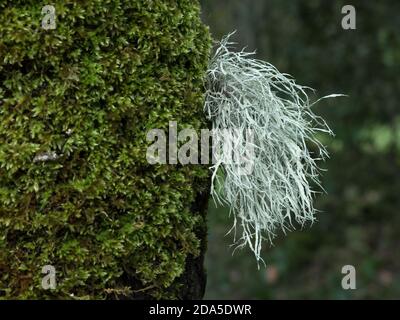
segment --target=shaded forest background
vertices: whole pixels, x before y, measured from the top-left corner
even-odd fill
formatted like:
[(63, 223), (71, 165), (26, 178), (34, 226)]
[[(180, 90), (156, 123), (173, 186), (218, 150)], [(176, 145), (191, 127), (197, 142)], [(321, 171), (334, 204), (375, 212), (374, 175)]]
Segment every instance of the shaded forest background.
[[(302, 231), (297, 231), (276, 239), (274, 247), (265, 246), (263, 255), (268, 267), (257, 270), (256, 260), (248, 249), (231, 256), (232, 235), (224, 236), (231, 224), (226, 208), (216, 208), (211, 204), (209, 214), (208, 281), (206, 298), (239, 299), (326, 298), (339, 299), (362, 298), (400, 298), (400, 196), (400, 36), (400, 1), (368, 1), (278, 0), (202, 0), (203, 19), (216, 40), (236, 29), (235, 40), (240, 48), (247, 46), (249, 50), (257, 49), (257, 56), (275, 65), (280, 71), (293, 75), (299, 83), (316, 89), (318, 97), (334, 93), (342, 93), (350, 96), (319, 103), (314, 112), (323, 116), (336, 134), (334, 138), (322, 137), (332, 157), (322, 165), (327, 171), (323, 173), (322, 184), (328, 193), (317, 197), (316, 206), (321, 212), (315, 225)], [(341, 286), (341, 267), (350, 264), (357, 269), (357, 289), (344, 291)], [(343, 30), (341, 26), (342, 17), (341, 8), (347, 4), (355, 5), (357, 12), (357, 30)]]

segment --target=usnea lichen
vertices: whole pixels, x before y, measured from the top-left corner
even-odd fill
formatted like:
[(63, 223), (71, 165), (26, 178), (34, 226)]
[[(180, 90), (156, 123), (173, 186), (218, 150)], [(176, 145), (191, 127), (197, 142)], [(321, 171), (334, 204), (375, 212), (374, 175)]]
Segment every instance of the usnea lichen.
[[(253, 164), (251, 171), (246, 174), (242, 173), (236, 164), (224, 161), (224, 152), (216, 152), (217, 162), (213, 167), (212, 194), (217, 203), (227, 204), (233, 212), (235, 236), (237, 226), (241, 226), (242, 234), (236, 241), (239, 247), (248, 245), (255, 254), (258, 261), (262, 261), (260, 254), (262, 242), (265, 238), (271, 242), (279, 230), (287, 231), (293, 229), (295, 221), (302, 226), (315, 221), (315, 209), (313, 205), (313, 185), (319, 185), (317, 160), (323, 159), (328, 156), (326, 149), (315, 137), (316, 132), (333, 133), (323, 119), (312, 112), (307, 92), (308, 88), (297, 84), (289, 75), (281, 73), (269, 63), (255, 59), (252, 52), (235, 52), (228, 35), (220, 43), (210, 62), (206, 80), (206, 94), (205, 111), (217, 133), (216, 139), (220, 141), (222, 150), (227, 138), (217, 134), (225, 129), (233, 129), (238, 133), (235, 139), (235, 148), (238, 154), (244, 155), (248, 149), (247, 144), (251, 143), (254, 151), (251, 155)], [(248, 141), (247, 134), (248, 130), (252, 131), (252, 141)], [(309, 150), (308, 143), (313, 144), (314, 153)]]

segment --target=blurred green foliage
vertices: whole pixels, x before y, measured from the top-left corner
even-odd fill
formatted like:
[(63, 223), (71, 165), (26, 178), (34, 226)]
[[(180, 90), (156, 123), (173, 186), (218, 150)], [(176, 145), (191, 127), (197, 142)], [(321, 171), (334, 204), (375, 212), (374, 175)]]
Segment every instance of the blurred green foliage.
[[(238, 49), (247, 45), (249, 50), (257, 49), (257, 56), (273, 64), (281, 71), (293, 75), (298, 83), (315, 88), (319, 97), (333, 93), (343, 93), (350, 97), (322, 101), (315, 106), (315, 112), (323, 116), (336, 134), (335, 138), (321, 137), (331, 153), (331, 158), (322, 165), (327, 171), (323, 172), (322, 183), (327, 192), (316, 197), (316, 206), (321, 212), (315, 225), (289, 234), (276, 240), (272, 248), (267, 245), (262, 253), (268, 267), (257, 270), (256, 261), (248, 249), (237, 253), (232, 257), (228, 248), (234, 239), (232, 235), (224, 236), (232, 222), (225, 208), (216, 208), (211, 205), (209, 215), (208, 284), (206, 298), (321, 298), (340, 299), (363, 298), (400, 298), (400, 199), (399, 195), (400, 185), (400, 21), (398, 17), (400, 2), (394, 0), (372, 1), (277, 0), (202, 0), (203, 19), (209, 25), (214, 38), (218, 39), (236, 29)], [(344, 291), (341, 286), (341, 266), (353, 264), (357, 271), (357, 290)], [(357, 30), (343, 30), (341, 26), (342, 17), (341, 8), (347, 4), (355, 5), (357, 15)]]
[[(0, 5), (0, 298), (73, 298), (77, 299), (106, 298), (128, 294), (136, 298), (136, 293), (158, 298), (180, 298), (182, 283), (176, 280), (184, 272), (186, 258), (199, 255), (201, 245), (195, 231), (204, 226), (204, 217), (192, 208), (197, 192), (208, 192), (208, 169), (201, 166), (150, 166), (146, 159), (146, 132), (152, 128), (167, 129), (169, 121), (177, 121), (181, 127), (203, 128), (207, 125), (202, 111), (203, 101), (202, 81), (209, 55), (210, 41), (207, 29), (201, 21), (198, 3), (188, 0), (156, 1), (101, 0), (79, 1), (55, 0), (57, 29), (42, 30), (41, 0), (1, 0)], [(51, 292), (41, 289), (42, 267), (49, 264), (56, 268), (57, 288)], [(35, 155), (45, 152), (56, 152), (61, 158), (50, 162), (34, 162)]]

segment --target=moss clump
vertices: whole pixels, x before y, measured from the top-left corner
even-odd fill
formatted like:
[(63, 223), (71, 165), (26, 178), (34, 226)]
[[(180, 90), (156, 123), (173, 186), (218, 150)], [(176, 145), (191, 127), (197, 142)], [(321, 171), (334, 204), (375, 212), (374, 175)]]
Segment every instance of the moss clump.
[[(42, 30), (42, 3), (34, 0), (3, 0), (0, 4), (0, 298), (7, 298), (112, 298), (126, 295), (130, 297), (181, 298), (181, 279), (187, 262), (200, 254), (201, 240), (196, 232), (204, 229), (204, 218), (195, 203), (199, 193), (206, 192), (208, 184), (208, 168), (200, 166), (149, 165), (146, 160), (146, 132), (153, 128), (168, 128), (168, 121), (177, 121), (180, 126), (198, 129), (206, 126), (202, 112), (203, 92), (202, 80), (207, 64), (210, 40), (206, 27), (200, 22), (198, 2), (190, 0), (121, 0), (51, 1), (56, 9), (56, 30)], [(41, 287), (41, 267), (53, 264), (57, 273), (57, 288), (48, 292)], [(60, 157), (53, 161), (33, 161), (38, 154), (54, 152)]]

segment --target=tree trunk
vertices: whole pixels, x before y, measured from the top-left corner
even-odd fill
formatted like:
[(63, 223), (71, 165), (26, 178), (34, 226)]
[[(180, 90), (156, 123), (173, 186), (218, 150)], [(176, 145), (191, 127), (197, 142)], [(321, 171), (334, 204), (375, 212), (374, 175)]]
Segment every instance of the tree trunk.
[[(157, 1), (144, 0), (107, 2), (96, 0), (66, 2), (57, 0), (45, 7), (34, 1), (19, 2), (2, 0), (0, 7), (0, 299), (199, 299), (203, 296), (206, 281), (203, 262), (206, 245), (206, 221), (209, 181), (207, 166), (197, 165), (150, 164), (146, 156), (149, 143), (147, 133), (153, 129), (167, 130), (170, 121), (176, 121), (179, 128), (192, 128), (198, 131), (208, 126), (203, 109), (204, 92), (203, 81), (206, 72), (211, 42), (208, 30), (201, 22), (198, 1), (189, 0)], [(42, 286), (42, 267), (50, 265), (55, 271), (56, 287), (50, 290)], [(55, 19), (55, 24), (47, 23), (48, 19)]]

